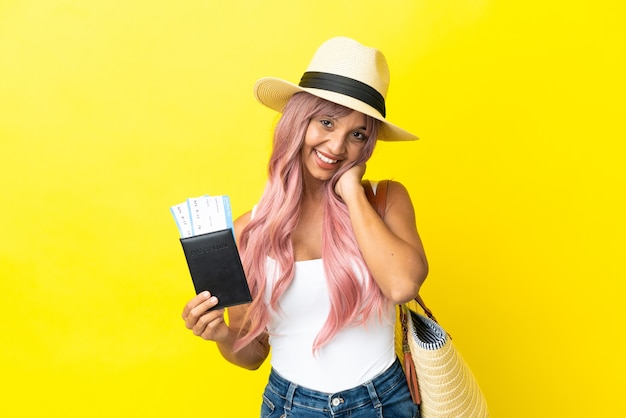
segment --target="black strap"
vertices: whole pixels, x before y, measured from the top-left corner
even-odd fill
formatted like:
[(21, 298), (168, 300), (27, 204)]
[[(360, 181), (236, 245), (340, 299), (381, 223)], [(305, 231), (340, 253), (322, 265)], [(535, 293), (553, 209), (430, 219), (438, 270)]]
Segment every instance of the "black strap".
[(299, 84), (300, 87), (321, 89), (346, 95), (357, 99), (369, 105), (378, 111), (384, 118), (386, 115), (385, 98), (377, 90), (362, 82), (351, 78), (330, 73), (318, 72), (305, 72), (302, 77)]

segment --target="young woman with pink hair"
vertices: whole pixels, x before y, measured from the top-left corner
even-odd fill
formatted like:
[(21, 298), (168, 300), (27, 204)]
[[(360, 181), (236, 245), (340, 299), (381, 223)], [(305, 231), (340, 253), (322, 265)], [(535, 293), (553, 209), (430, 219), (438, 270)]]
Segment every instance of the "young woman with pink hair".
[(272, 369), (263, 398), (261, 417), (418, 417), (420, 409), (413, 403), (394, 348), (395, 310), (397, 305), (413, 299), (427, 275), (428, 267), (423, 247), (417, 231), (413, 206), (408, 192), (399, 182), (389, 181), (384, 219), (380, 217), (367, 199), (362, 183), (366, 163), (371, 156), (377, 140), (413, 140), (418, 138), (386, 120), (385, 98), (389, 81), (388, 67), (382, 53), (348, 38), (329, 39), (317, 51), (298, 85), (274, 78), (264, 78), (255, 83), (255, 96), (263, 104), (283, 113), (276, 127), (265, 190), (258, 204), (234, 223), (237, 242), (253, 299), (251, 304), (228, 307), (229, 322), (224, 321), (224, 309), (208, 311), (218, 302), (209, 292), (202, 292), (186, 304), (182, 315), (186, 325), (195, 335), (216, 342), (225, 359), (243, 368), (256, 369), (270, 356)]

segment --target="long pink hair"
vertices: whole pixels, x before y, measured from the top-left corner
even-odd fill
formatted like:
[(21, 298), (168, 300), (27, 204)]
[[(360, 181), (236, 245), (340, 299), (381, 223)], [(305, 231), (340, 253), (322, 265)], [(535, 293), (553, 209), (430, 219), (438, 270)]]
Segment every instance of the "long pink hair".
[[(273, 310), (280, 311), (279, 299), (294, 278), (294, 254), (291, 239), (291, 235), (298, 223), (300, 215), (300, 201), (303, 191), (303, 168), (301, 150), (308, 125), (313, 116), (326, 115), (341, 117), (350, 114), (353, 110), (306, 93), (297, 93), (289, 100), (275, 129), (273, 149), (268, 168), (268, 180), (263, 194), (257, 206), (254, 217), (242, 232), (240, 239), (240, 251), (253, 299), (245, 320), (248, 331), (234, 346), (237, 350), (248, 344), (266, 330), (269, 319), (269, 312), (264, 300), (267, 285), (266, 264), (268, 256), (275, 260), (278, 268), (278, 276), (271, 295), (270, 304)], [(316, 351), (331, 340), (340, 329), (352, 323), (365, 323), (371, 314), (381, 315), (387, 302), (368, 270), (356, 242), (346, 206), (334, 192), (334, 186), (341, 175), (353, 165), (341, 168), (324, 186), (322, 252), (331, 303), (329, 316), (316, 338), (312, 350)], [(354, 165), (366, 162), (373, 154), (378, 128), (378, 121), (368, 116), (366, 124), (368, 138), (361, 155)]]

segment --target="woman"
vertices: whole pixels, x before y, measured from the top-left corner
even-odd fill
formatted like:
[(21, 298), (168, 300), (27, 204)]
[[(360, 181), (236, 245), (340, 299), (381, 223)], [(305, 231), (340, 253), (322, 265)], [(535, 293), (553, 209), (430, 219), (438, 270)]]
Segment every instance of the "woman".
[(395, 306), (415, 298), (428, 272), (426, 257), (417, 231), (413, 207), (407, 190), (398, 182), (389, 182), (385, 215), (382, 220), (368, 200), (361, 182), (366, 163), (372, 154), (376, 140), (415, 140), (415, 136), (385, 120), (385, 104), (389, 75), (385, 58), (378, 50), (364, 46), (349, 38), (340, 37), (328, 40), (317, 50), (298, 86), (275, 78), (264, 78), (255, 83), (255, 96), (261, 103), (283, 113), (275, 129), (273, 150), (269, 163), (267, 185), (258, 205), (235, 221), (235, 233), (253, 298), (253, 303), (229, 308), (229, 323), (224, 322), (224, 310), (207, 311), (218, 302), (209, 292), (201, 293), (188, 302), (182, 315), (186, 325), (196, 335), (216, 342), (225, 359), (243, 368), (256, 369), (266, 360), (272, 346), (272, 369), (264, 395), (261, 416), (325, 417), (346, 414), (352, 417), (419, 417), (418, 407), (412, 403), (403, 373), (394, 351)]

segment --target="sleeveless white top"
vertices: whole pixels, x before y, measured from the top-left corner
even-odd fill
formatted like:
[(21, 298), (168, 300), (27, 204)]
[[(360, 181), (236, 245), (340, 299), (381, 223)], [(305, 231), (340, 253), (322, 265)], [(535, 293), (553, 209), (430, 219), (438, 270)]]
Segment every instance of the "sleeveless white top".
[(295, 276), (289, 288), (284, 292), (279, 301), (281, 310), (275, 311), (269, 305), (277, 265), (273, 259), (268, 258), (266, 268), (268, 280), (265, 301), (270, 313), (268, 328), (272, 352), (271, 365), (281, 376), (301, 386), (322, 392), (333, 393), (355, 387), (372, 379), (390, 367), (395, 360), (394, 336), (395, 328), (395, 306), (390, 303), (382, 318), (375, 314), (371, 315), (365, 326), (361, 325), (350, 325), (338, 332), (329, 343), (323, 346), (317, 353), (313, 354), (313, 342), (326, 321), (330, 310), (330, 301), (322, 259), (295, 262)]

